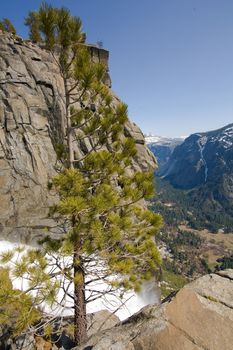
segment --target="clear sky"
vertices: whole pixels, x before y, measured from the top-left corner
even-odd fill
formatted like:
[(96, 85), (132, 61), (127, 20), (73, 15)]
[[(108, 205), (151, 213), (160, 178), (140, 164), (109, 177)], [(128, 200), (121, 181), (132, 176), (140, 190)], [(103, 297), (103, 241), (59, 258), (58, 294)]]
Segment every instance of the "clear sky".
[[(128, 104), (130, 117), (147, 133), (151, 132), (162, 136), (184, 136), (194, 132), (212, 130), (233, 122), (233, 0), (57, 0), (47, 2), (55, 6), (65, 6), (71, 9), (72, 13), (81, 17), (88, 42), (95, 43), (99, 40), (103, 41), (104, 47), (110, 51), (110, 69), (113, 85), (113, 89), (121, 99)], [(33, 0), (1, 0), (0, 11), (2, 17), (9, 17), (15, 25), (20, 35), (27, 37), (27, 30), (23, 25), (24, 18), (29, 10), (37, 9), (41, 1)]]

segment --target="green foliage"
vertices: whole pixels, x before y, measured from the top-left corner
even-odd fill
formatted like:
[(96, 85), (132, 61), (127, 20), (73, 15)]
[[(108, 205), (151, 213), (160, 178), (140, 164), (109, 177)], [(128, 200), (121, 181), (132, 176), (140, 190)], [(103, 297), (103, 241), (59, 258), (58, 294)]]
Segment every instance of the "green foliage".
[(25, 20), (24, 24), (29, 27), (29, 37), (32, 41), (36, 43), (41, 41), (42, 40), (40, 30), (40, 21), (38, 13), (30, 11), (28, 15), (25, 19)]
[(171, 247), (172, 245), (174, 246), (173, 250), (175, 250), (175, 246), (180, 245), (188, 245), (188, 246), (197, 248), (200, 247), (200, 246), (204, 240), (199, 236), (193, 232), (189, 231), (178, 231), (176, 235), (174, 235), (171, 243)]
[(229, 256), (225, 256), (221, 258), (217, 259), (218, 265), (215, 266), (216, 270), (220, 270), (231, 269), (233, 268), (233, 254)]
[(166, 268), (163, 268), (162, 273), (162, 280), (163, 280), (160, 284), (162, 298), (166, 298), (168, 296), (173, 292), (177, 291), (183, 287), (184, 285), (188, 283), (188, 279), (181, 275), (167, 270)]
[[(127, 105), (114, 99), (110, 90), (104, 83), (106, 66), (99, 62), (94, 62), (87, 47), (83, 45), (85, 39), (80, 19), (71, 15), (66, 8), (55, 8), (43, 2), (38, 12), (30, 12), (25, 22), (29, 27), (31, 40), (42, 41), (51, 53), (60, 70), (64, 85), (66, 146), (59, 145), (55, 146), (58, 157), (63, 163), (63, 171), (54, 177), (52, 185), (60, 197), (60, 201), (50, 209), (50, 214), (54, 215), (62, 233), (58, 239), (49, 237), (43, 239), (43, 246), (40, 251), (28, 251), (21, 254), (21, 258), (14, 264), (13, 273), (15, 277), (25, 278), (29, 280), (29, 294), (33, 289), (37, 291), (34, 302), (37, 306), (44, 301), (56, 306), (57, 301), (62, 307), (70, 293), (67, 285), (74, 284), (74, 299), (79, 300), (78, 309), (75, 314), (75, 339), (78, 344), (85, 338), (85, 304), (99, 298), (102, 294), (119, 292), (121, 297), (124, 291), (130, 289), (139, 290), (143, 282), (154, 277), (161, 262), (154, 238), (162, 223), (161, 216), (143, 207), (143, 200), (154, 196), (153, 174), (133, 170), (133, 159), (137, 153), (133, 138), (124, 136), (125, 124), (128, 120)], [(106, 291), (92, 290), (90, 286), (94, 282), (103, 280), (106, 285)], [(65, 296), (59, 301), (58, 292), (62, 288)], [(81, 152), (74, 152), (74, 140), (78, 145)], [(3, 259), (6, 263), (12, 256), (6, 255)]]
[(153, 209), (162, 215), (166, 224), (170, 226), (176, 227), (181, 223), (185, 221), (191, 228), (199, 230), (205, 228), (214, 233), (217, 233), (219, 229), (223, 228), (225, 233), (233, 232), (233, 216), (232, 207), (229, 202), (223, 200), (222, 207), (214, 201), (210, 192), (214, 192), (214, 188), (209, 185), (209, 189), (204, 191), (203, 188), (193, 191), (189, 191), (175, 188), (167, 181), (156, 176), (156, 185), (158, 196), (153, 201)]
[(8, 18), (3, 18), (2, 22), (1, 20), (0, 23), (0, 30), (8, 32), (14, 34), (16, 34), (16, 30), (14, 26)]
[(71, 15), (69, 10), (63, 7), (59, 8), (53, 7), (45, 2), (43, 2), (40, 7), (38, 11), (29, 12), (29, 13), (25, 20), (25, 25), (29, 26), (29, 35), (31, 39), (36, 42), (40, 42), (43, 41), (46, 45), (47, 48), (51, 50), (55, 49), (55, 45), (61, 45), (64, 57), (67, 55), (69, 49), (76, 50), (77, 43), (83, 43), (85, 40), (85, 35), (82, 31), (82, 24), (80, 18)]
[(2, 267), (0, 270), (0, 327), (2, 324), (6, 328), (11, 332), (13, 336), (18, 336), (21, 332), (26, 330), (29, 325), (31, 325), (40, 319), (41, 315), (39, 310), (34, 307), (34, 302), (33, 297), (21, 291), (14, 289), (11, 282), (8, 269)]
[(198, 235), (191, 231), (186, 231), (178, 230), (174, 232), (161, 232), (158, 238), (161, 241), (165, 243), (167, 249), (171, 255), (171, 258), (168, 257), (164, 258), (163, 264), (165, 269), (170, 272), (177, 274), (181, 274), (188, 277), (195, 277), (201, 274), (210, 273), (211, 271), (209, 267), (208, 262), (205, 258), (204, 254), (205, 252), (205, 240)]
[(44, 37), (43, 38), (45, 42), (47, 48), (53, 48), (56, 42), (55, 39), (56, 22), (57, 16), (56, 9), (44, 2), (41, 4), (38, 15), (39, 19), (39, 27), (41, 32)]
[[(87, 256), (98, 254), (100, 260), (103, 259), (109, 271), (109, 275), (116, 275), (115, 286), (117, 281), (119, 286), (126, 285), (127, 280), (127, 288), (132, 288), (141, 284), (144, 280), (152, 277), (160, 262), (159, 254), (152, 238), (162, 223), (160, 216), (148, 210), (142, 209), (139, 205), (139, 201), (145, 196), (149, 196), (154, 188), (149, 185), (152, 174), (142, 173), (135, 173), (130, 176), (124, 172), (124, 157), (120, 156), (120, 151), (112, 154), (105, 150), (95, 153), (90, 154), (84, 159), (81, 169), (67, 169), (55, 177), (53, 182), (60, 196), (60, 202), (55, 206), (54, 211), (72, 221), (72, 228), (65, 237), (60, 250), (68, 243), (73, 245), (75, 241), (81, 241), (80, 255)], [(118, 170), (120, 174), (119, 179), (121, 185), (117, 186), (116, 179), (118, 175)], [(131, 277), (137, 275), (136, 281)]]
[(66, 156), (65, 148), (64, 144), (58, 143), (53, 145), (55, 146), (54, 147), (57, 157), (58, 160), (65, 159), (67, 155)]

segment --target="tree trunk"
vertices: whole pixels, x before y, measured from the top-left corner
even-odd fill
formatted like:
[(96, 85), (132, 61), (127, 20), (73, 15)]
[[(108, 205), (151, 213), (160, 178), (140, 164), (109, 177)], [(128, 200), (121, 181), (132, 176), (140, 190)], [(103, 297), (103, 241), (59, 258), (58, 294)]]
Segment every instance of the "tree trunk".
[(68, 159), (69, 165), (68, 163), (68, 168), (74, 168), (74, 152), (73, 148), (72, 129), (70, 111), (70, 98), (67, 85), (67, 80), (68, 79), (64, 78), (65, 97), (66, 105), (66, 133), (67, 141), (68, 155)]
[(81, 256), (79, 254), (77, 247), (75, 247), (74, 258), (74, 340), (76, 345), (79, 345), (84, 342), (87, 338), (87, 326), (86, 311), (85, 288), (85, 275)]
[[(74, 244), (73, 266), (74, 268), (74, 341), (77, 346), (84, 342), (87, 338), (87, 326), (86, 311), (85, 288), (85, 275), (84, 268), (81, 255), (80, 254), (80, 248), (81, 244), (78, 240)], [(67, 83), (67, 79), (64, 78), (65, 97), (66, 103), (66, 131), (68, 154), (68, 168), (74, 168), (74, 153), (73, 144), (72, 129), (70, 111), (70, 96), (68, 90)], [(72, 222), (72, 227), (76, 226), (75, 225), (75, 221), (73, 217)]]

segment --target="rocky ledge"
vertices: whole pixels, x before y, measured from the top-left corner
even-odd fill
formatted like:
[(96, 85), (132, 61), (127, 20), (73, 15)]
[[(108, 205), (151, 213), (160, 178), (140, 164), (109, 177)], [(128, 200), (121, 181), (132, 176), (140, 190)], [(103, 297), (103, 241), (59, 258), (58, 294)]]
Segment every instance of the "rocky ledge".
[(146, 307), (123, 323), (117, 325), (109, 330), (98, 333), (92, 336), (86, 344), (74, 349), (79, 350), (184, 350), (233, 350), (233, 270), (226, 270), (216, 274), (212, 274), (204, 276), (189, 284), (180, 290), (174, 297), (169, 300), (165, 301), (160, 305), (154, 305)]

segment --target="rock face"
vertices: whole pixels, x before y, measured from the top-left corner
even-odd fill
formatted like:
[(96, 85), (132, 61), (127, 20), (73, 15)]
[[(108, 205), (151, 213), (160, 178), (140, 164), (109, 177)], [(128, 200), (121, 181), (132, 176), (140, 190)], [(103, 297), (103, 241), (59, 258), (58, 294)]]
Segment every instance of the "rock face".
[[(18, 37), (14, 37), (10, 34), (0, 32), (0, 239), (6, 239), (27, 242), (40, 236), (43, 227), (53, 227), (53, 222), (47, 218), (48, 208), (56, 199), (49, 193), (47, 188), (49, 180), (56, 174), (57, 159), (54, 147), (62, 141), (64, 133), (64, 91), (63, 82), (53, 58), (48, 51)], [(125, 127), (125, 135), (130, 134), (134, 137), (139, 151), (133, 167), (144, 170), (156, 165), (155, 159), (144, 144), (142, 133), (134, 123), (128, 123)], [(94, 47), (89, 47), (94, 59), (108, 61), (108, 51)], [(106, 79), (106, 85), (112, 84), (107, 74)]]
[(226, 270), (216, 274), (206, 275), (189, 284), (179, 291), (173, 299), (165, 302), (161, 305), (148, 306), (138, 313), (121, 324), (117, 325), (110, 330), (92, 336), (86, 344), (75, 349), (77, 350), (186, 350), (232, 350), (233, 338), (233, 270)]

